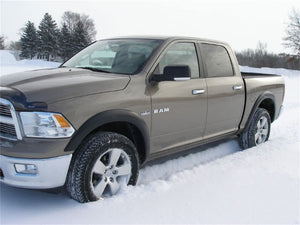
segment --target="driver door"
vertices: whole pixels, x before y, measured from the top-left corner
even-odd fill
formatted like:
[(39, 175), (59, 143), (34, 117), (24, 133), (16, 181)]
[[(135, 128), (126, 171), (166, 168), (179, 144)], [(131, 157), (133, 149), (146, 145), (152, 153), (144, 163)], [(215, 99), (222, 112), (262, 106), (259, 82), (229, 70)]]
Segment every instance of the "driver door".
[(197, 50), (193, 42), (177, 42), (168, 47), (154, 70), (153, 74), (159, 74), (163, 76), (164, 68), (168, 66), (189, 66), (191, 73), (190, 79), (184, 79), (181, 81), (160, 81), (151, 87), (152, 111), (152, 129), (151, 133), (152, 153), (156, 153), (170, 149), (179, 146), (201, 140), (203, 136), (206, 124), (207, 102), (207, 89), (205, 79), (200, 77), (198, 58)]

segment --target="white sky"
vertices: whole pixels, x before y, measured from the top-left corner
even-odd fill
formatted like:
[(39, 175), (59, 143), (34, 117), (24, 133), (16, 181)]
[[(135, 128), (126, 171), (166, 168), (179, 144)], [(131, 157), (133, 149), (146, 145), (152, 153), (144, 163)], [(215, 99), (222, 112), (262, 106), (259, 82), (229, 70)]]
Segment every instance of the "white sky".
[(255, 49), (259, 40), (266, 44), (268, 51), (277, 53), (284, 52), (289, 52), (282, 45), (282, 39), (285, 34), (285, 28), (289, 20), (289, 14), (293, 7), (300, 10), (300, 0), (294, 0), (178, 0), (80, 0), (74, 1), (64, 0), (60, 1), (52, 0), (27, 1), (23, 0), (16, 1), (10, 0), (0, 0), (1, 16), (1, 22), (0, 33), (6, 37), (7, 41), (18, 40), (20, 28), (24, 27), (25, 23), (29, 20), (35, 23), (37, 28), (44, 14), (47, 12), (54, 18), (59, 26), (61, 22), (61, 17), (64, 11), (70, 11), (87, 14), (94, 20), (97, 32), (97, 39), (117, 36), (132, 35), (170, 35), (191, 36), (216, 39), (227, 42), (237, 51), (249, 48)]

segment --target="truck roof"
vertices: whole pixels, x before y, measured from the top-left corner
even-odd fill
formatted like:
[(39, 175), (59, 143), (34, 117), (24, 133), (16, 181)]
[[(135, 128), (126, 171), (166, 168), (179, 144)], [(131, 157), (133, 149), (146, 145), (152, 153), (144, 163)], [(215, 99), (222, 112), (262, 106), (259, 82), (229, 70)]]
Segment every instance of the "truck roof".
[(165, 36), (147, 35), (134, 35), (130, 36), (122, 36), (118, 37), (108, 38), (105, 40), (123, 39), (154, 39), (167, 41), (182, 40), (194, 40), (210, 42), (223, 44), (227, 44), (227, 43), (216, 40), (203, 38), (194, 37), (180, 36)]

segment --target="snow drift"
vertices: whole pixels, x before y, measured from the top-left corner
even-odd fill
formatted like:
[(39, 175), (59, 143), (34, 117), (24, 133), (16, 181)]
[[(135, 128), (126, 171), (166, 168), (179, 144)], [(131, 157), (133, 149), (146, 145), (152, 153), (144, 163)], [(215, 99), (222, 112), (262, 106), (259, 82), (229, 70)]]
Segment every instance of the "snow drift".
[(58, 67), (61, 63), (44, 61), (42, 60), (24, 60), (16, 61), (16, 60), (11, 51), (7, 50), (0, 50), (0, 75), (8, 74), (13, 73), (31, 70), (37, 69)]

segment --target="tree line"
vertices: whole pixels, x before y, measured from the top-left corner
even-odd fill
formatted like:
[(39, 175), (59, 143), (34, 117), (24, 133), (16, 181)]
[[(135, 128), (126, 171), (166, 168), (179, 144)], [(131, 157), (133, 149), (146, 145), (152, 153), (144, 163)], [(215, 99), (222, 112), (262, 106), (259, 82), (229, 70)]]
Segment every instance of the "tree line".
[(267, 44), (260, 42), (259, 42), (256, 49), (255, 50), (251, 49), (247, 49), (243, 51), (239, 52), (236, 52), (236, 56), (238, 60), (239, 65), (259, 68), (261, 67), (278, 68), (282, 68), (299, 70), (300, 68), (300, 55), (284, 54), (286, 53), (277, 54), (271, 53), (267, 51)]
[(267, 50), (267, 45), (259, 41), (257, 48), (255, 50), (249, 49), (236, 53), (237, 58), (240, 65), (254, 67), (262, 67), (279, 68), (283, 68), (300, 70), (300, 12), (295, 9), (293, 9), (289, 16), (289, 22), (286, 28), (286, 34), (283, 40), (283, 45), (292, 50), (297, 54), (284, 54), (286, 53), (277, 54), (269, 53)]
[[(33, 58), (35, 57), (41, 59), (64, 61), (95, 40), (96, 32), (94, 22), (89, 16), (68, 11), (63, 13), (61, 27), (58, 28), (57, 24), (48, 13), (45, 14), (37, 29), (32, 21), (28, 21), (22, 31), (21, 37), (19, 42), (11, 42), (10, 49), (21, 50), (20, 56), (23, 58)], [(286, 30), (286, 34), (283, 40), (283, 45), (291, 49), (296, 53), (295, 55), (282, 53), (283, 54), (275, 54), (267, 52), (267, 45), (261, 42), (259, 42), (256, 50), (249, 49), (239, 52), (235, 52), (240, 65), (255, 67), (263, 67), (295, 69), (300, 70), (300, 12), (293, 8), (289, 16), (290, 21), (287, 25)], [(0, 49), (4, 49), (4, 37), (0, 35)]]
[(40, 59), (64, 61), (83, 48), (95, 40), (96, 32), (94, 22), (89, 16), (68, 11), (63, 13), (61, 26), (59, 29), (56, 22), (49, 13), (46, 12), (37, 29), (32, 21), (28, 21), (22, 31), (20, 42), (19, 41), (21, 50), (20, 57), (25, 58), (29, 58), (31, 59), (35, 57)]

